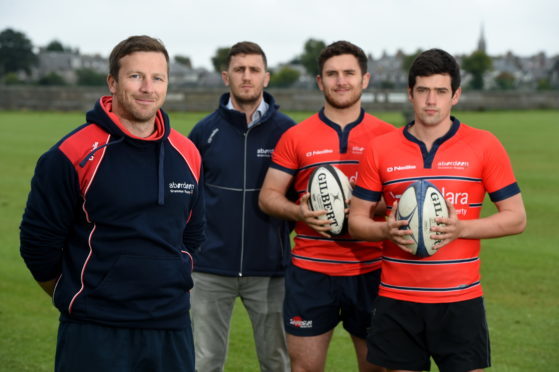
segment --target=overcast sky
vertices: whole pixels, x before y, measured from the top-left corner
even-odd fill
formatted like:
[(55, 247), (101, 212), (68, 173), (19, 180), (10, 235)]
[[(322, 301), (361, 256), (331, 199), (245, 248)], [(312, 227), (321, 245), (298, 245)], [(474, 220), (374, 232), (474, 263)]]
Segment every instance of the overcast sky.
[(78, 48), (82, 53), (108, 55), (114, 45), (130, 35), (145, 34), (159, 38), (164, 42), (171, 55), (188, 55), (196, 67), (211, 67), (211, 57), (218, 47), (229, 46), (238, 41), (247, 40), (258, 42), (266, 52), (271, 66), (288, 61), (302, 52), (304, 42), (311, 37), (328, 43), (343, 39), (353, 42), (375, 57), (379, 57), (384, 51), (392, 55), (399, 49), (409, 54), (420, 48), (440, 47), (453, 54), (469, 54), (476, 48), (483, 24), (489, 55), (497, 55), (512, 51), (518, 55), (527, 56), (543, 51), (549, 56), (559, 54), (559, 0), (468, 0), (464, 1), (442, 0), (387, 0), (383, 1), (367, 0), (181, 0), (98, 0), (92, 1), (70, 0), (0, 0), (0, 31), (9, 28), (25, 33), (35, 46), (44, 46), (55, 39), (72, 48)]

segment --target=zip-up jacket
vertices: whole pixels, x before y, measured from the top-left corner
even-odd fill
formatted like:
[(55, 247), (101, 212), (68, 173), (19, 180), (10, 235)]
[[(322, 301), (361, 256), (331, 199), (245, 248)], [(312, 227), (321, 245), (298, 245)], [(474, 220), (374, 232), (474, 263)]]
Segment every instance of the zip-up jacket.
[(261, 119), (248, 129), (245, 114), (226, 107), (229, 99), (229, 92), (223, 95), (217, 110), (196, 124), (189, 136), (201, 153), (204, 172), (204, 188), (207, 224), (206, 239), (199, 250), (194, 252), (194, 271), (230, 276), (282, 276), (290, 257), (290, 224), (286, 221), (271, 217), (262, 212), (258, 206), (258, 195), (271, 159), (271, 155), (276, 143), (284, 132), (296, 123), (278, 110), (278, 106), (271, 95), (265, 92), (264, 99), (269, 104), (269, 108)]
[(21, 254), (35, 279), (40, 282), (57, 279), (52, 301), (61, 313), (61, 320), (90, 322), (111, 326), (134, 328), (180, 329), (187, 327), (192, 264), (189, 251), (202, 244), (204, 229), (204, 202), (199, 183), (201, 175), (201, 160), (197, 149), (187, 138), (170, 128), (168, 116), (161, 109), (156, 115), (155, 132), (147, 138), (140, 138), (130, 134), (111, 110), (113, 97), (102, 97), (86, 116), (86, 123), (73, 131), (40, 157), (32, 180), (30, 193), (20, 228)]

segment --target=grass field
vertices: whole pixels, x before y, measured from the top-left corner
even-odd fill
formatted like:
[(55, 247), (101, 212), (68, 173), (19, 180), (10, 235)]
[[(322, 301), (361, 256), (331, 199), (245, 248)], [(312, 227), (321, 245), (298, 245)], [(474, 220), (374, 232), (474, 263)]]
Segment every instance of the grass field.
[[(465, 123), (490, 130), (500, 138), (509, 152), (522, 190), (528, 213), (528, 227), (524, 235), (484, 241), (482, 253), (482, 271), (492, 344), (493, 371), (513, 372), (518, 371), (555, 371), (559, 368), (559, 275), (556, 267), (559, 263), (558, 234), (553, 220), (559, 216), (559, 149), (556, 141), (559, 137), (559, 111), (504, 111), (476, 113), (464, 111), (455, 115)], [(84, 113), (0, 112), (0, 359), (0, 371), (52, 371), (58, 321), (58, 314), (48, 298), (34, 282), (19, 255), (19, 224), (29, 188), (29, 184), (37, 158), (60, 138), (84, 120)], [(235, 310), (231, 333), (230, 350), (225, 371), (258, 371), (250, 323), (242, 306), (238, 303)], [(356, 367), (353, 349), (349, 338), (343, 330), (337, 329), (330, 350), (327, 365), (327, 371), (355, 371)], [(196, 113), (171, 113), (173, 126), (187, 135), (192, 125), (204, 115)], [(386, 120), (400, 125), (404, 121), (399, 113), (383, 113), (378, 115)], [(292, 113), (293, 119), (300, 120), (309, 115), (304, 113)], [(486, 207), (483, 213), (491, 213), (493, 207)]]

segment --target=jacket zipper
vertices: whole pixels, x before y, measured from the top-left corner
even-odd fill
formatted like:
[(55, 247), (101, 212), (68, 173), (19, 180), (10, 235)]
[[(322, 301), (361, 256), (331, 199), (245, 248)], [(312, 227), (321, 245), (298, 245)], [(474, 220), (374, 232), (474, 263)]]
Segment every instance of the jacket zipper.
[(242, 207), (241, 230), (241, 243), (240, 266), (238, 276), (241, 277), (243, 276), (243, 262), (244, 258), (245, 228), (245, 221), (246, 197), (246, 189), (247, 167), (247, 155), (248, 139), (248, 135), (252, 127), (251, 126), (244, 134), (244, 141), (243, 164), (243, 179), (242, 202)]

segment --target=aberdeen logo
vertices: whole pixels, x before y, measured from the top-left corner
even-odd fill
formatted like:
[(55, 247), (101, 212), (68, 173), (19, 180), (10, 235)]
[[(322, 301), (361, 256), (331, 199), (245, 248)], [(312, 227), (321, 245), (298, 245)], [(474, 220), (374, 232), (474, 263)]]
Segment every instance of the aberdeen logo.
[(441, 161), (437, 163), (437, 167), (440, 169), (464, 169), (469, 167), (469, 162), (467, 161)]
[(295, 316), (291, 318), (290, 317), (289, 324), (291, 325), (298, 328), (312, 328), (312, 320), (304, 320), (299, 316)]
[(195, 185), (184, 182), (180, 183), (175, 182), (171, 182), (170, 184), (169, 182), (169, 189), (170, 193), (192, 194), (194, 189), (195, 189)]
[(261, 148), (257, 150), (257, 157), (271, 157), (272, 154), (274, 150), (272, 149), (267, 149)]

